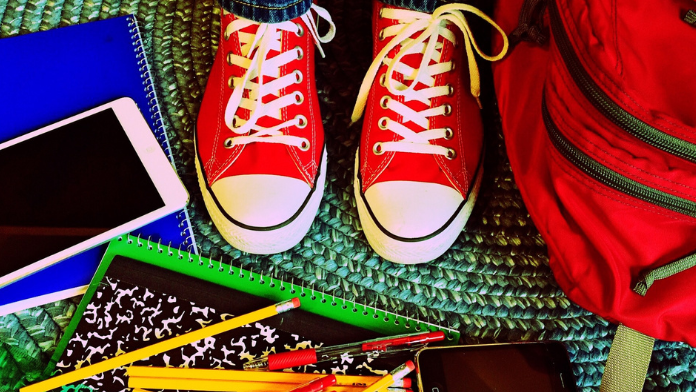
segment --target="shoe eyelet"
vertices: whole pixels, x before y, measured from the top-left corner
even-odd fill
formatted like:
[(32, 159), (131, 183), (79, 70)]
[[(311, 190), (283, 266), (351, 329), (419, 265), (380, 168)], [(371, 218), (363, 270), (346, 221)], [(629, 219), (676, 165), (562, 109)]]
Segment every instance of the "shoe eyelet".
[(295, 104), (298, 105), (302, 104), (304, 101), (304, 97), (302, 93), (301, 92), (297, 92), (295, 95)]
[(232, 128), (238, 128), (240, 126), (238, 122), (239, 120), (240, 119), (236, 116), (235, 115), (232, 121)]
[(449, 140), (453, 139), (454, 133), (452, 129), (452, 128), (447, 127), (446, 129), (445, 127), (445, 134), (444, 138), (445, 140)]
[(383, 14), (384, 8), (381, 8), (379, 12), (379, 17), (382, 18), (383, 18)]
[(388, 96), (383, 96), (380, 101), (380, 106), (384, 109), (388, 109), (388, 103), (390, 99), (390, 97)]
[(376, 155), (381, 155), (385, 152), (384, 151), (381, 146), (383, 144), (380, 142), (378, 142), (373, 145), (373, 153)]
[(386, 87), (386, 74), (382, 74), (380, 77), (380, 81), (379, 82), (382, 87)]
[(303, 37), (305, 32), (303, 26), (301, 24), (297, 23), (296, 24), (296, 25), (298, 29), (297, 33), (296, 31), (296, 36), (299, 37)]
[(301, 47), (300, 46), (296, 46), (295, 49), (298, 51), (297, 60), (302, 60), (304, 56), (304, 53)]
[(446, 104), (442, 107), (444, 107), (444, 116), (448, 116), (452, 114), (452, 106), (450, 104)]
[(296, 78), (295, 83), (298, 84), (302, 83), (303, 79), (303, 75), (301, 71), (297, 70), (296, 70), (292, 73), (294, 73)]
[(227, 29), (226, 29), (223, 34), (223, 37), (225, 41), (228, 41), (231, 35), (228, 33)]
[(308, 124), (307, 118), (306, 117), (302, 115), (298, 115), (296, 118), (298, 121), (297, 128), (301, 129), (305, 128)]
[(230, 89), (234, 89), (235, 88), (234, 83), (234, 77), (230, 76), (228, 79), (228, 83), (227, 84)]
[(383, 130), (387, 130), (387, 129), (389, 118), (385, 117), (383, 117), (379, 119), (378, 124), (379, 129)]
[(454, 71), (456, 68), (456, 63), (455, 65), (454, 61), (451, 61), (451, 67), (450, 71)]
[(447, 96), (454, 96), (455, 91), (453, 86), (451, 85), (447, 85), (447, 86), (449, 90)]
[(227, 63), (227, 64), (231, 66), (233, 65), (232, 56), (233, 55), (232, 52), (228, 52), (226, 57)]
[(224, 147), (228, 149), (232, 148), (234, 145), (233, 139), (231, 138), (227, 138), (224, 142)]
[(383, 41), (385, 39), (385, 35), (384, 30), (381, 30), (378, 35), (378, 37), (379, 41)]
[(446, 157), (448, 160), (452, 160), (456, 158), (457, 154), (455, 150), (450, 148), (448, 148), (447, 152)]
[(310, 148), (310, 144), (308, 140), (307, 139), (303, 139), (301, 143), (298, 147), (301, 151), (305, 152), (309, 150)]

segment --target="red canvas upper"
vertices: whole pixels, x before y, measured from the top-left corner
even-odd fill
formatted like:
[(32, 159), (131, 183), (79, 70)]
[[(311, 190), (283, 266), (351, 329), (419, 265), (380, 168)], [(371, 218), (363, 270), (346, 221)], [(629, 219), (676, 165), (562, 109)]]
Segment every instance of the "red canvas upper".
[[(441, 62), (454, 61), (455, 70), (436, 76), (436, 86), (451, 85), (454, 89), (454, 95), (433, 98), (431, 108), (447, 104), (451, 105), (452, 113), (448, 116), (439, 115), (430, 118), (429, 129), (451, 127), (454, 131), (454, 136), (450, 141), (442, 138), (431, 141), (432, 144), (448, 147), (456, 150), (457, 158), (450, 160), (441, 155), (397, 152), (387, 152), (381, 155), (374, 154), (372, 148), (375, 143), (401, 140), (400, 136), (390, 131), (381, 130), (377, 124), (381, 117), (388, 117), (403, 124), (403, 118), (393, 111), (381, 108), (379, 100), (386, 95), (403, 103), (404, 97), (391, 95), (379, 82), (387, 70), (387, 66), (382, 64), (372, 86), (365, 111), (360, 154), (360, 166), (363, 192), (376, 182), (397, 181), (413, 181), (437, 183), (455, 188), (465, 199), (481, 159), (483, 132), (479, 109), (476, 101), (470, 92), (466, 59), (461, 46), (455, 49), (449, 41), (439, 38), (443, 45)], [(390, 38), (380, 39), (380, 33), (386, 26), (398, 24), (396, 21), (380, 17), (381, 7), (394, 8), (375, 1), (373, 8), (373, 56), (377, 55), (387, 43)], [(403, 62), (414, 68), (419, 68), (423, 55), (411, 54), (403, 58)], [(405, 104), (416, 110), (428, 109), (422, 102), (411, 101)], [(412, 122), (406, 122), (405, 126), (414, 131), (419, 132), (425, 130)], [(457, 34), (459, 45), (464, 38), (457, 28), (449, 26), (450, 30)], [(395, 80), (403, 81), (403, 75), (394, 72)], [(401, 46), (397, 46), (388, 56), (393, 57)], [(416, 90), (426, 87), (421, 84)]]
[[(302, 72), (302, 81), (281, 90), (281, 95), (291, 95), (298, 91), (305, 97), (303, 103), (297, 105), (293, 104), (283, 109), (281, 119), (265, 116), (259, 119), (258, 124), (265, 127), (272, 127), (301, 115), (307, 117), (308, 125), (302, 129), (293, 126), (282, 129), (283, 134), (303, 137), (310, 141), (309, 151), (303, 151), (298, 147), (281, 144), (255, 143), (225, 148), (224, 143), (227, 138), (239, 136), (233, 133), (225, 122), (225, 108), (233, 90), (228, 85), (228, 80), (231, 76), (240, 77), (246, 72), (245, 68), (227, 63), (226, 58), (230, 52), (238, 55), (242, 55), (238, 33), (233, 33), (226, 41), (223, 36), (226, 28), (237, 17), (227, 13), (221, 16), (221, 29), (220, 42), (208, 82), (198, 119), (196, 137), (197, 152), (204, 168), (208, 185), (223, 177), (247, 174), (270, 174), (296, 178), (306, 182), (311, 187), (314, 183), (324, 146), (324, 136), (314, 79), (314, 42), (308, 26), (299, 18), (292, 21), (302, 26), (305, 35), (299, 37), (293, 32), (282, 32), (282, 53), (300, 47), (304, 58), (295, 60), (281, 68), (280, 76), (291, 74), (295, 69)], [(241, 119), (249, 119), (249, 110), (241, 108), (236, 113)], [(243, 31), (255, 34), (256, 27), (252, 26)], [(270, 94), (264, 98), (264, 102), (275, 99), (274, 95)], [(267, 58), (272, 58), (278, 55), (278, 51), (271, 51)], [(265, 83), (271, 82), (275, 78), (266, 78)], [(243, 96), (248, 97), (248, 89)]]
[[(559, 53), (555, 36), (548, 45), (541, 47), (521, 42), (504, 61), (494, 65), (494, 76), (507, 149), (517, 184), (533, 219), (549, 248), (550, 265), (558, 282), (570, 299), (585, 308), (606, 318), (660, 339), (685, 341), (696, 345), (696, 292), (691, 290), (696, 273), (693, 268), (654, 283), (644, 297), (631, 290), (644, 273), (695, 252), (696, 218), (669, 210), (630, 196), (594, 179), (569, 161), (552, 142), (542, 117), (542, 96), (546, 100), (549, 116), (561, 134), (590, 158), (617, 173), (641, 184), (689, 200), (696, 201), (696, 164), (651, 146), (616, 126), (586, 99)], [(689, 50), (686, 42), (696, 42), (696, 29), (681, 21), (680, 17), (693, 1), (639, 2), (626, 0), (577, 2), (556, 0), (556, 5), (575, 52), (592, 79), (610, 99), (644, 122), (681, 139), (693, 142), (696, 134), (696, 74), (690, 64), (696, 64), (696, 51)], [(496, 22), (509, 32), (516, 28), (523, 0), (512, 0), (497, 9)]]
[(687, 86), (693, 86), (696, 55), (693, 50), (695, 28), (681, 21), (681, 15), (688, 9), (696, 8), (693, 0), (673, 0), (662, 2), (618, 1), (598, 1), (587, 2), (562, 1), (558, 3), (566, 28), (570, 33), (573, 45), (585, 67), (602, 87), (604, 91), (639, 118), (681, 138), (696, 142), (693, 129), (696, 125), (696, 89)]

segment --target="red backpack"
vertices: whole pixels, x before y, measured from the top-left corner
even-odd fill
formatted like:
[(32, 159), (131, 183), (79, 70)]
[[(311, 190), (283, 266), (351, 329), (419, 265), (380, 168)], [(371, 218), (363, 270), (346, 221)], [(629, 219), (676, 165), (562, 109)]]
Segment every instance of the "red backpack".
[[(507, 0), (499, 2), (494, 20), (514, 39), (522, 38), (532, 42), (521, 41), (504, 60), (494, 65), (494, 77), (506, 145), (515, 178), (532, 218), (548, 246), (550, 264), (557, 281), (571, 301), (609, 320), (624, 325), (615, 338), (637, 337), (650, 353), (653, 338), (696, 344), (696, 248), (696, 25), (696, 3), (692, 0), (641, 1), (631, 0), (539, 1)], [(647, 369), (649, 354), (643, 364), (642, 377)], [(616, 340), (608, 361), (618, 349)]]

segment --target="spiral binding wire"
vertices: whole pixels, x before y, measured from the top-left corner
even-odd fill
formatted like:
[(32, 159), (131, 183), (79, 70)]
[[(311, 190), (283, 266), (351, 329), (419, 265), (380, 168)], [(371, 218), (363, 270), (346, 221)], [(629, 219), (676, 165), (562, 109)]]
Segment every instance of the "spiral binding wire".
[[(312, 301), (319, 301), (323, 303), (328, 303), (333, 307), (341, 305), (342, 310), (351, 309), (352, 313), (360, 313), (364, 316), (372, 315), (375, 320), (381, 316), (383, 322), (393, 322), (398, 326), (403, 322), (405, 328), (409, 329), (414, 326), (414, 332), (443, 330), (448, 340), (454, 340), (456, 330), (449, 325), (445, 326), (436, 324), (430, 320), (429, 312), (425, 321), (416, 315), (412, 318), (407, 308), (405, 316), (379, 307), (375, 304), (368, 304), (346, 299), (345, 294), (341, 297), (323, 291), (319, 293), (314, 286), (310, 287), (295, 284), (295, 278), (291, 277), (290, 282), (276, 277), (262, 274), (254, 271), (252, 266), (246, 271), (241, 263), (238, 267), (234, 265), (234, 260), (230, 258), (229, 264), (223, 263), (223, 255), (216, 261), (211, 258), (204, 257), (199, 254), (194, 256), (190, 252), (187, 257), (180, 248), (171, 248), (171, 245), (163, 245), (159, 241), (155, 243), (149, 238), (144, 240), (139, 236), (128, 235), (117, 237), (117, 241), (124, 241), (128, 244), (134, 244), (139, 247), (152, 251), (156, 249), (158, 253), (173, 257), (177, 260), (186, 260), (190, 263), (197, 263), (199, 267), (214, 269), (217, 263), (217, 272), (224, 273), (233, 278), (240, 279), (247, 279), (252, 282), (258, 281), (260, 285), (267, 285), (268, 289), (276, 289), (280, 291), (286, 291), (289, 283), (289, 294), (297, 294), (302, 298), (307, 298)], [(444, 314), (439, 314), (439, 320), (446, 321)]]
[[(154, 129), (154, 134), (156, 138), (172, 164), (176, 171), (176, 166), (160, 109), (148, 61), (147, 60), (137, 19), (133, 16), (129, 16), (127, 19), (132, 42), (144, 90), (148, 99), (148, 110), (150, 123)], [(180, 233), (189, 252), (198, 254), (198, 250), (190, 223), (190, 219), (186, 207), (176, 215), (179, 222)]]

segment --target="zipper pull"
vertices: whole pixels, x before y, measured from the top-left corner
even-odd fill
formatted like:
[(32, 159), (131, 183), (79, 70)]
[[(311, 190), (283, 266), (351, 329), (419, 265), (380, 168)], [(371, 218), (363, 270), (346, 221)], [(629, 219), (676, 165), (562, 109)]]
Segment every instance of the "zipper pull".
[(696, 253), (694, 253), (655, 269), (647, 271), (643, 273), (640, 281), (634, 286), (633, 291), (642, 296), (646, 295), (648, 290), (655, 281), (668, 278), (693, 267), (696, 266)]
[(696, 11), (694, 10), (688, 10), (685, 14), (683, 18), (684, 21), (694, 27), (696, 27)]
[(542, 46), (548, 41), (548, 27), (544, 25), (544, 16), (546, 12), (548, 0), (526, 0), (520, 12), (518, 24), (517, 28), (509, 34), (509, 38), (510, 48), (513, 48), (518, 42), (525, 41), (535, 43)]

